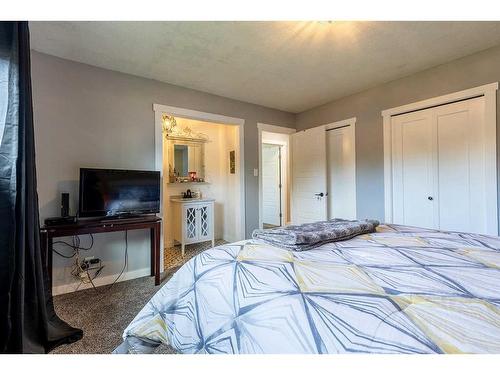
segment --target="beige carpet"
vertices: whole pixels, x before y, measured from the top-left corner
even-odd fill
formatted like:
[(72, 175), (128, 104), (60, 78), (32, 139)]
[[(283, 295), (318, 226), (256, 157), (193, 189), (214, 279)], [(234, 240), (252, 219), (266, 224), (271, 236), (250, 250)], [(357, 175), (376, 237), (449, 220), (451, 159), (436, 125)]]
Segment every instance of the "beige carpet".
[[(162, 283), (159, 287), (154, 285), (154, 278), (146, 277), (117, 283), (110, 290), (108, 286), (99, 287), (97, 291), (89, 289), (54, 297), (54, 303), (56, 311), (60, 317), (71, 325), (82, 329), (84, 333), (83, 339), (75, 343), (58, 347), (51, 353), (62, 354), (110, 354), (122, 341), (122, 332), (130, 322), (149, 300), (173, 274), (183, 264), (194, 256), (211, 247), (211, 242), (186, 246), (186, 252), (184, 257), (181, 256), (180, 246), (173, 247), (165, 250), (165, 271), (162, 275)], [(160, 346), (155, 353), (176, 353), (171, 347)], [(215, 245), (226, 243), (220, 239)]]

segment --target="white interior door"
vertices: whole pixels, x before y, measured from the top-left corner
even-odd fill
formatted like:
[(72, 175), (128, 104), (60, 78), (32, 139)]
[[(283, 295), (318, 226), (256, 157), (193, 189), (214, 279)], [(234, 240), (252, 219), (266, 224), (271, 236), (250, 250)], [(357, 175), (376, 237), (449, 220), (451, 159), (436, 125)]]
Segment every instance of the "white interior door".
[(327, 159), (328, 181), (328, 218), (356, 219), (356, 190), (355, 151), (355, 134), (353, 124), (336, 128), (326, 130), (327, 144)]
[(391, 123), (393, 130), (393, 194), (394, 222), (410, 225), (446, 230), (496, 234), (496, 228), (488, 228), (488, 203), (486, 199), (487, 184), (486, 167), (486, 136), (484, 116), (484, 97), (480, 97), (393, 117)]
[(299, 224), (323, 220), (327, 220), (327, 190), (326, 157), (326, 143), (325, 130), (324, 126), (321, 126), (292, 134), (292, 205), (291, 220), (293, 224)]
[(281, 225), (281, 172), (280, 153), (281, 146), (272, 144), (262, 144), (262, 207), (263, 211), (262, 216), (262, 220), (264, 224), (269, 224), (279, 226)]

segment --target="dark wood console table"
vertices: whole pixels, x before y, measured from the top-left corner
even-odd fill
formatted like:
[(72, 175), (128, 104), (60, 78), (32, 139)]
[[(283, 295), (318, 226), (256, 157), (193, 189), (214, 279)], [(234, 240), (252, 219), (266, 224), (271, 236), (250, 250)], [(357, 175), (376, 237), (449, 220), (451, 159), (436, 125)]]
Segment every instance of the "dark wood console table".
[(53, 241), (54, 238), (87, 234), (102, 233), (143, 229), (150, 229), (151, 257), (151, 276), (155, 276), (155, 285), (160, 285), (160, 246), (161, 224), (161, 218), (154, 216), (146, 216), (144, 217), (121, 219), (104, 219), (106, 218), (87, 220), (83, 219), (72, 224), (64, 225), (42, 226), (40, 232), (42, 254), (44, 254), (49, 276), (50, 285), (52, 285), (52, 273)]

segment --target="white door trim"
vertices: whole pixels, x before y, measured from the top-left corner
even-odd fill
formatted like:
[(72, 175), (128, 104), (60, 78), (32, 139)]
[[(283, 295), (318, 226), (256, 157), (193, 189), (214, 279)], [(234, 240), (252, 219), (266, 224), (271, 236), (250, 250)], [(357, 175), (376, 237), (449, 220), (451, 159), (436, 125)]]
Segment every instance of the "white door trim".
[(355, 128), (355, 127), (357, 119), (356, 117), (354, 117), (347, 119), (338, 121), (324, 125), (323, 125), (325, 128), (325, 130), (329, 130), (345, 126), (353, 126), (354, 130)]
[[(325, 125), (325, 131), (348, 126), (352, 126), (354, 139), (353, 139), (354, 165), (354, 172), (356, 177), (356, 162), (357, 157), (356, 150), (356, 124), (357, 118), (353, 117), (348, 119), (338, 121), (331, 123)], [(355, 215), (357, 218), (357, 185), (355, 177), (354, 182), (355, 195), (354, 208)], [(330, 192), (328, 192), (328, 199), (332, 198)], [(328, 149), (327, 154), (328, 156)]]
[[(241, 214), (240, 229), (239, 233), (241, 238), (238, 239), (244, 239), (246, 230), (245, 221), (246, 214), (245, 205), (245, 176), (244, 161), (245, 157), (244, 148), (244, 127), (245, 121), (244, 119), (195, 110), (158, 104), (153, 104), (153, 110), (155, 113), (155, 170), (160, 171), (161, 180), (160, 198), (163, 203), (163, 141), (162, 120), (162, 114), (165, 113), (174, 116), (222, 124), (234, 125), (239, 127), (239, 147), (240, 161), (239, 165), (240, 177), (240, 210)], [(163, 242), (165, 234), (161, 235), (161, 259), (163, 259)], [(163, 208), (163, 204), (160, 204), (160, 217), (164, 217)], [(162, 272), (164, 266), (162, 261), (160, 268)]]
[[(259, 182), (259, 228), (263, 229), (263, 220), (262, 216), (263, 206), (263, 200), (262, 191), (263, 187), (262, 176), (262, 131), (290, 135), (296, 132), (296, 129), (262, 123), (257, 123), (258, 133), (258, 152), (259, 162), (258, 166), (259, 170), (258, 176)], [(282, 203), (283, 224), (287, 224), (286, 219), (288, 216), (288, 209), (287, 205), (290, 198), (290, 183), (291, 173), (290, 168), (291, 143), (290, 140), (287, 144), (277, 143), (286, 147), (286, 159), (285, 164), (286, 176), (282, 176), (282, 181), (283, 187), (282, 191), (285, 198)]]
[(496, 123), (496, 92), (499, 86), (497, 81), (486, 85), (480, 86), (457, 92), (405, 105), (384, 110), (381, 113), (383, 117), (384, 179), (385, 223), (391, 223), (393, 219), (393, 203), (392, 148), (391, 117), (400, 114), (446, 104), (479, 96), (484, 96), (485, 100), (485, 124), (487, 144), (485, 145), (486, 149), (486, 199), (491, 202), (487, 216), (488, 228), (492, 229), (495, 233), (498, 233), (497, 192), (497, 172)]

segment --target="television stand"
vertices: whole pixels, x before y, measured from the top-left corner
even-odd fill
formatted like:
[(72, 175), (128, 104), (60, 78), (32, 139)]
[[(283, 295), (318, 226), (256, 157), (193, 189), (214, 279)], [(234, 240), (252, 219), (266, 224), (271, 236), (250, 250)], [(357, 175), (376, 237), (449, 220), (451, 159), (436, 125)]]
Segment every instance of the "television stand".
[(40, 228), (40, 235), (42, 254), (47, 267), (49, 280), (49, 285), (52, 286), (52, 276), (53, 238), (72, 236), (87, 234), (103, 233), (143, 229), (150, 229), (151, 275), (155, 277), (155, 285), (160, 285), (160, 247), (161, 225), (161, 218), (153, 215), (122, 219), (116, 219), (103, 221), (102, 218), (85, 220), (78, 220), (77, 222), (65, 225), (45, 225)]

